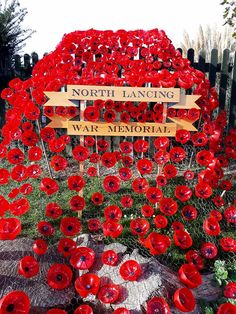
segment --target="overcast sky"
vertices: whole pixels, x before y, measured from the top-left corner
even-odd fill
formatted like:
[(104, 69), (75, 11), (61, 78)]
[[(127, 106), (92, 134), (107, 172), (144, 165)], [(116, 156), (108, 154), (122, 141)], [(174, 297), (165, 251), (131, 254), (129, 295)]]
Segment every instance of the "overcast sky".
[(84, 30), (92, 28), (101, 30), (108, 29), (116, 30), (121, 28), (127, 30), (142, 29), (146, 30), (156, 28), (165, 30), (168, 36), (177, 47), (182, 39), (184, 30), (187, 30), (193, 38), (201, 23), (204, 27), (208, 24), (222, 28), (223, 22), (223, 8), (220, 4), (221, 0), (142, 0), (121, 0), (117, 1), (107, 0), (68, 0), (64, 1), (60, 0), (20, 0), (21, 7), (28, 8), (28, 13), (24, 22), (24, 27), (33, 29), (37, 32), (27, 42), (24, 52), (30, 53), (34, 51), (38, 52), (41, 57), (44, 52), (49, 52), (55, 49), (56, 45), (60, 42), (63, 34), (71, 32), (75, 30)]

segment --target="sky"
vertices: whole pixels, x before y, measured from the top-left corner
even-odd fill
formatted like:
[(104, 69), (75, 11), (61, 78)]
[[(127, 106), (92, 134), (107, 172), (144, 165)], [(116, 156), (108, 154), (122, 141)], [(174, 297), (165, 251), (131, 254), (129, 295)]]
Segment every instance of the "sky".
[(164, 30), (177, 48), (182, 40), (184, 29), (188, 32), (193, 39), (196, 34), (200, 24), (204, 26), (209, 25), (223, 29), (223, 8), (220, 4), (221, 0), (141, 0), (121, 0), (117, 1), (107, 0), (64, 0), (19, 0), (22, 8), (27, 8), (28, 12), (23, 23), (23, 28), (30, 28), (36, 31), (27, 42), (25, 47), (22, 52), (31, 54), (35, 50), (41, 58), (43, 53), (53, 51), (62, 38), (65, 33), (69, 33), (76, 30), (84, 30), (92, 28), (100, 30), (110, 29), (114, 30), (123, 29), (129, 30), (140, 29), (146, 30), (156, 28)]

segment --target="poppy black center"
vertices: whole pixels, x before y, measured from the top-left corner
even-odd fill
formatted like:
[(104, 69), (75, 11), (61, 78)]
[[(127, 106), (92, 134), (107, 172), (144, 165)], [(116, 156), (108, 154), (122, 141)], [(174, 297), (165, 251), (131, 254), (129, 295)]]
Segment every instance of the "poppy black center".
[(111, 219), (114, 219), (115, 218), (115, 214), (113, 213), (111, 213), (110, 216)]
[(7, 312), (13, 312), (15, 307), (14, 304), (9, 304), (6, 309)]
[(67, 252), (69, 252), (69, 247), (64, 247), (64, 251)]
[(140, 233), (142, 230), (140, 227), (137, 227), (136, 230), (136, 232)]
[(89, 289), (87, 290), (91, 289), (91, 285), (87, 284), (86, 287), (86, 289)]
[(48, 229), (48, 225), (47, 227), (46, 225), (42, 227), (42, 229), (44, 232), (48, 231), (49, 227)]
[(56, 277), (57, 281), (61, 281), (62, 279), (62, 275), (60, 274), (59, 273)]
[(110, 181), (112, 182), (109, 182), (109, 187), (113, 187), (114, 186), (114, 182)]
[(26, 266), (25, 269), (26, 273), (27, 272), (29, 271), (29, 267)]
[(86, 259), (86, 257), (85, 256), (81, 256), (80, 259), (80, 261), (85, 261)]
[(70, 225), (66, 228), (70, 231), (72, 231), (73, 227)]

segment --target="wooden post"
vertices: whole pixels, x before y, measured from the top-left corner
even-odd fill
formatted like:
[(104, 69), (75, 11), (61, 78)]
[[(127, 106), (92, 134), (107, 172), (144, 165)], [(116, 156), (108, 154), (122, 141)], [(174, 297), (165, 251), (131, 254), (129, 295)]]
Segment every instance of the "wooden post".
[(219, 96), (219, 100), (220, 104), (219, 106), (220, 110), (224, 110), (225, 108), (226, 98), (226, 94), (228, 78), (229, 74), (228, 73), (229, 55), (229, 50), (227, 49), (225, 49), (223, 53), (223, 57), (221, 73), (220, 83)]
[(229, 114), (229, 121), (228, 128), (232, 128), (235, 127), (236, 123), (236, 54), (235, 52), (234, 59), (234, 64), (233, 73), (231, 89), (230, 107)]
[[(86, 105), (86, 101), (82, 100), (81, 102), (80, 100), (80, 121), (84, 121), (84, 112)], [(84, 162), (80, 162), (79, 167), (79, 174), (82, 178), (84, 174)], [(84, 136), (80, 136), (80, 145), (84, 146)], [(80, 219), (82, 215), (82, 211), (78, 211), (78, 216)], [(83, 188), (79, 193), (80, 196), (83, 197)]]
[(215, 86), (216, 80), (216, 76), (218, 60), (218, 51), (217, 49), (213, 49), (211, 52), (211, 58), (209, 68), (209, 78), (211, 86), (211, 87)]

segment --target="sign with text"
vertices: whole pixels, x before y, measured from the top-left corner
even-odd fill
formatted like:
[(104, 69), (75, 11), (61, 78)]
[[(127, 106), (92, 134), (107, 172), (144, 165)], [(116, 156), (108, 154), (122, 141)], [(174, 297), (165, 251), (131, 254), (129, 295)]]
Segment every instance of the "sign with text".
[(165, 88), (143, 87), (126, 87), (104, 86), (78, 85), (67, 85), (67, 92), (44, 92), (49, 99), (45, 104), (45, 106), (77, 106), (71, 101), (76, 100), (98, 100), (96, 99), (106, 100), (110, 99), (114, 101), (122, 101), (153, 102), (176, 103), (175, 108), (179, 106), (186, 109), (191, 108), (199, 108), (195, 102), (199, 97), (198, 95), (181, 95), (179, 88)]
[[(110, 99), (114, 101), (152, 102), (163, 103), (167, 107), (168, 102), (173, 109), (190, 109), (192, 108), (199, 109), (196, 100), (201, 96), (197, 95), (188, 95), (182, 94), (180, 88), (163, 88), (141, 87), (129, 87), (78, 85), (68, 85), (65, 92), (44, 92), (49, 99), (44, 106), (61, 106), (65, 107), (77, 105), (72, 102), (75, 100), (82, 101), (83, 106), (87, 100), (91, 101), (100, 99), (105, 100)], [(164, 118), (163, 123), (145, 122), (146, 123), (132, 122), (127, 123), (117, 122), (110, 123), (102, 122), (95, 122), (83, 121), (83, 109), (80, 105), (80, 121), (75, 120), (64, 117), (57, 115), (50, 117), (51, 121), (47, 126), (54, 128), (66, 128), (68, 135), (77, 135), (82, 136), (86, 135), (109, 136), (150, 136), (154, 137), (161, 136), (175, 136), (177, 129), (185, 129), (191, 131), (196, 131), (193, 122), (178, 118), (168, 118), (172, 122), (167, 123)]]

